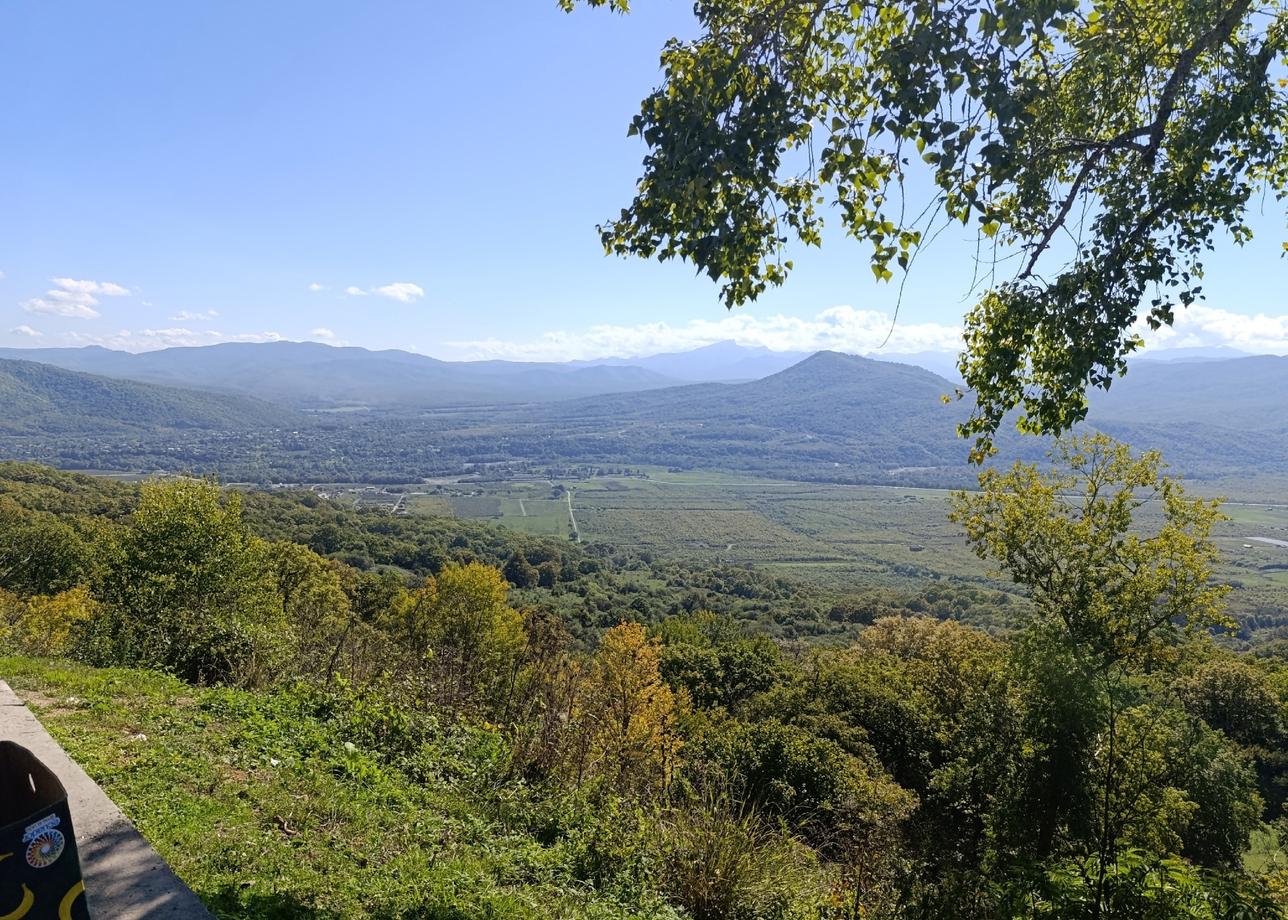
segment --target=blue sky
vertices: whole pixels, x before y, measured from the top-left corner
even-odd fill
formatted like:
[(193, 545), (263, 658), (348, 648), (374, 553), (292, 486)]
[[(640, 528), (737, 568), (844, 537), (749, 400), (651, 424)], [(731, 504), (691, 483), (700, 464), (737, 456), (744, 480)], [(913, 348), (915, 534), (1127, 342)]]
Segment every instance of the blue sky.
[[(100, 3), (17, 0), (0, 8), (0, 343), (10, 345), (100, 344), (135, 349), (240, 339), (290, 338), (412, 349), (443, 357), (577, 358), (674, 350), (730, 337), (770, 347), (871, 349), (886, 335), (897, 288), (874, 283), (859, 247), (834, 232), (821, 251), (793, 253), (798, 268), (786, 287), (729, 316), (714, 285), (683, 265), (605, 258), (593, 226), (628, 202), (644, 149), (624, 131), (641, 98), (658, 82), (657, 54), (666, 37), (693, 32), (689, 0), (638, 0), (629, 18), (588, 10), (563, 15), (552, 0), (493, 0), (488, 3), (277, 1)], [(1168, 345), (1222, 344), (1288, 354), (1288, 304), (1284, 299), (1283, 216), (1272, 202), (1256, 224), (1260, 237), (1242, 252), (1223, 242), (1209, 261), (1207, 305), (1183, 318)], [(925, 254), (905, 290), (891, 350), (951, 349), (966, 302), (975, 238), (949, 231)]]

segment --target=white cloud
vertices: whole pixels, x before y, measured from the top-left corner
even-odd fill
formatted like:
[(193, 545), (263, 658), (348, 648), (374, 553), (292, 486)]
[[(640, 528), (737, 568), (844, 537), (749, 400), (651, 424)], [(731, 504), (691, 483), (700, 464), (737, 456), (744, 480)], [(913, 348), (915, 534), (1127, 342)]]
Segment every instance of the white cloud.
[(96, 294), (107, 296), (129, 296), (129, 291), (125, 287), (111, 282), (100, 282), (89, 280), (79, 280), (68, 278), (52, 278), (51, 281), (58, 287), (66, 291), (80, 293), (89, 295)]
[(1188, 308), (1176, 310), (1175, 325), (1155, 331), (1148, 330), (1144, 323), (1138, 323), (1136, 330), (1146, 340), (1146, 351), (1162, 349), (1225, 346), (1256, 354), (1288, 354), (1288, 315), (1250, 314), (1236, 313), (1204, 304), (1197, 304)]
[(65, 291), (51, 290), (43, 297), (30, 299), (21, 304), (26, 312), (87, 319), (92, 319), (101, 315), (93, 308), (98, 301), (90, 295), (83, 295)]
[(28, 325), (24, 324), (10, 329), (11, 333), (33, 338), (38, 338), (43, 337), (43, 333), (35, 329)]
[(315, 337), (328, 340), (332, 340), (336, 338), (336, 334), (330, 329), (324, 327), (320, 327), (312, 330), (310, 334)]
[(51, 278), (55, 288), (49, 290), (41, 297), (29, 299), (21, 305), (26, 312), (77, 318), (92, 319), (101, 315), (95, 308), (99, 302), (96, 296), (129, 296), (129, 290), (115, 283), (67, 278)]
[(535, 341), (519, 342), (490, 339), (444, 343), (460, 351), (463, 357), (562, 361), (614, 357), (634, 357), (665, 352), (689, 350), (729, 339), (746, 346), (760, 346), (779, 351), (835, 350), (863, 354), (871, 352), (901, 353), (927, 351), (957, 352), (961, 345), (961, 328), (937, 323), (892, 322), (890, 314), (838, 305), (808, 318), (783, 316), (758, 317), (745, 313), (728, 314), (713, 320), (697, 319), (676, 327), (663, 322), (633, 325), (598, 325), (581, 332), (554, 331), (545, 333)]
[(397, 282), (373, 288), (372, 293), (397, 300), (403, 303), (410, 303), (424, 296), (424, 290), (417, 284), (406, 282)]
[(373, 294), (397, 300), (403, 303), (410, 303), (424, 296), (424, 290), (419, 285), (408, 282), (396, 282), (374, 287), (369, 290), (365, 290), (356, 286), (348, 286), (343, 293), (352, 296), (365, 296)]
[(284, 337), (279, 333), (271, 331), (255, 333), (228, 333), (212, 330), (194, 330), (184, 327), (173, 327), (160, 329), (122, 330), (112, 333), (93, 334), (89, 333), (71, 332), (58, 337), (63, 344), (76, 346), (89, 345), (100, 345), (108, 348), (133, 352), (139, 352), (171, 347), (212, 345), (224, 342), (270, 342), (281, 341)]
[(313, 282), (308, 285), (308, 290), (311, 292), (319, 292), (325, 290), (326, 286), (322, 284), (317, 282)]
[(171, 320), (178, 322), (209, 321), (219, 316), (218, 311), (212, 310), (201, 312), (194, 312), (184, 310), (172, 316)]
[[(902, 319), (894, 323), (888, 313), (838, 305), (806, 318), (777, 315), (759, 318), (748, 313), (729, 313), (717, 319), (695, 319), (678, 326), (662, 322), (633, 325), (596, 325), (580, 331), (551, 331), (527, 342), (490, 338), (443, 343), (460, 358), (553, 361), (586, 360), (608, 357), (633, 357), (690, 350), (729, 339), (745, 346), (759, 346), (778, 351), (834, 350), (858, 354), (957, 353), (961, 347), (961, 327), (934, 322), (912, 323)], [(1225, 346), (1253, 353), (1288, 354), (1288, 315), (1243, 314), (1201, 304), (1177, 311), (1175, 325), (1152, 333), (1141, 322), (1136, 329), (1145, 338), (1147, 351), (1165, 348)]]

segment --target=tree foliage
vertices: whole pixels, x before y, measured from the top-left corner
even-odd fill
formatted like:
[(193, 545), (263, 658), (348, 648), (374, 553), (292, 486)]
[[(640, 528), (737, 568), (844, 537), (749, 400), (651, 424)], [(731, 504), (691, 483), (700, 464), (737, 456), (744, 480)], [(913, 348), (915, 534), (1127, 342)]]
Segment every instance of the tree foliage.
[(605, 633), (587, 674), (585, 684), (573, 716), (582, 727), (584, 749), (576, 767), (578, 776), (599, 776), (618, 792), (656, 793), (669, 783), (680, 741), (676, 733), (677, 701), (671, 688), (661, 679), (658, 643), (637, 623), (622, 623)]
[[(132, 502), (105, 500), (82, 479), (28, 469), (0, 526), (0, 545), (19, 548), (26, 529), (76, 536), (72, 567), (18, 566), (0, 573), (0, 647), (33, 655), (66, 654), (104, 665), (171, 670), (193, 683), (242, 683), (262, 692), (198, 691), (201, 745), (238, 720), (244, 727), (210, 755), (226, 769), (229, 756), (276, 785), (307, 763), (351, 789), (387, 789), (397, 775), (421, 791), (373, 796), (373, 819), (400, 828), (423, 803), (451, 803), (449, 815), (433, 815), (428, 875), (457, 881), (465, 845), (515, 855), (497, 883), (516, 890), (533, 871), (583, 898), (614, 898), (613, 915), (753, 920), (1062, 917), (1283, 916), (1269, 879), (1252, 870), (1250, 836), (1278, 816), (1287, 773), (1282, 719), (1288, 696), (1288, 664), (1272, 656), (1241, 655), (1192, 632), (1219, 620), (1220, 591), (1206, 583), (1213, 505), (1187, 500), (1157, 464), (1097, 437), (1067, 445), (1054, 469), (986, 473), (984, 492), (958, 499), (969, 538), (1028, 587), (1035, 601), (996, 636), (953, 620), (958, 608), (926, 604), (939, 617), (871, 614), (861, 632), (830, 643), (772, 640), (744, 618), (706, 608), (758, 585), (729, 570), (726, 589), (675, 569), (668, 590), (690, 594), (652, 627), (626, 621), (600, 632), (586, 613), (616, 584), (639, 600), (652, 571), (640, 559), (532, 541), (521, 545), (467, 525), (441, 545), (495, 562), (442, 562), (432, 575), (357, 570), (302, 545), (332, 521), (339, 553), (363, 534), (324, 502), (285, 505), (189, 479), (147, 483)], [(526, 604), (542, 590), (511, 588), (499, 566), (521, 553), (531, 566), (557, 565), (570, 619)], [(150, 675), (110, 670), (92, 679), (116, 700)], [(164, 740), (171, 743), (182, 719), (167, 679)], [(355, 829), (311, 793), (329, 835)], [(277, 825), (314, 833), (294, 809), (273, 808)], [(78, 582), (64, 591), (35, 593), (50, 572)], [(787, 614), (792, 595), (766, 594), (771, 611)], [(251, 534), (242, 501), (258, 508), (261, 537)], [(403, 866), (399, 886), (419, 887), (421, 869)], [(619, 569), (634, 577), (620, 582), (584, 581)], [(209, 817), (206, 781), (198, 778), (200, 811)], [(384, 517), (385, 529), (403, 534), (401, 518)]]
[[(1180, 628), (1197, 629), (1232, 626), (1220, 604), (1229, 588), (1211, 583), (1216, 550), (1209, 538), (1213, 524), (1220, 519), (1219, 502), (1188, 498), (1181, 484), (1164, 475), (1161, 457), (1154, 451), (1136, 458), (1129, 448), (1101, 434), (1059, 442), (1053, 453), (1054, 469), (1017, 463), (1008, 473), (990, 469), (980, 475), (980, 493), (956, 492), (951, 517), (963, 526), (971, 546), (982, 559), (996, 561), (1014, 580), (1028, 588), (1039, 609), (1063, 623), (1072, 639), (1107, 662), (1148, 658)], [(1138, 514), (1153, 502), (1162, 510), (1161, 524), (1144, 531)]]
[[(983, 293), (967, 317), (966, 349), (959, 366), (977, 404), (962, 433), (975, 436), (982, 457), (1007, 411), (1019, 406), (1021, 428), (1061, 432), (1086, 414), (1085, 388), (1109, 385), (1138, 344), (1137, 320), (1158, 328), (1201, 295), (1202, 256), (1221, 230), (1241, 244), (1252, 235), (1244, 219), (1249, 202), (1263, 188), (1281, 197), (1288, 188), (1288, 161), (1283, 152), (1288, 99), (1277, 71), (1288, 47), (1282, 3), (1114, 0), (699, 0), (694, 7), (700, 30), (694, 41), (670, 40), (662, 51), (663, 84), (645, 99), (629, 130), (649, 147), (634, 201), (599, 229), (607, 252), (689, 261), (721, 284), (724, 302), (732, 308), (784, 282), (793, 264), (783, 256), (789, 241), (820, 245), (825, 207), (834, 206), (845, 232), (870, 246), (870, 268), (879, 281), (911, 266), (921, 246), (948, 222), (973, 227), (992, 254), (974, 283)], [(625, 0), (584, 0), (625, 12)]]

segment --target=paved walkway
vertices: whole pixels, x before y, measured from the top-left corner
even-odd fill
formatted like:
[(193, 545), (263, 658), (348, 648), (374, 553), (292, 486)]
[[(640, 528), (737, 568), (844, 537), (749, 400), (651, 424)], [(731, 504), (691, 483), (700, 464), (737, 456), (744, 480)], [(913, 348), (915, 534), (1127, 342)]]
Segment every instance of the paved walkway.
[(190, 889), (177, 877), (103, 791), (58, 745), (7, 684), (0, 680), (0, 739), (12, 740), (29, 749), (57, 775), (69, 793), (69, 804), (82, 866), (90, 912), (94, 920), (144, 920), (148, 918), (212, 920), (211, 915)]

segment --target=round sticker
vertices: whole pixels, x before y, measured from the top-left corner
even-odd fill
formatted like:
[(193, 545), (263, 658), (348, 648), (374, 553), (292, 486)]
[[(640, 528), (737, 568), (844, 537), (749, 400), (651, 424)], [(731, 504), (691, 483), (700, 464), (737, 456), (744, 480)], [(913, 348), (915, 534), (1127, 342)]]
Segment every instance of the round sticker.
[(26, 860), (31, 867), (39, 869), (47, 867), (56, 862), (61, 855), (65, 847), (65, 837), (58, 829), (49, 828), (36, 835), (30, 842), (26, 851)]

